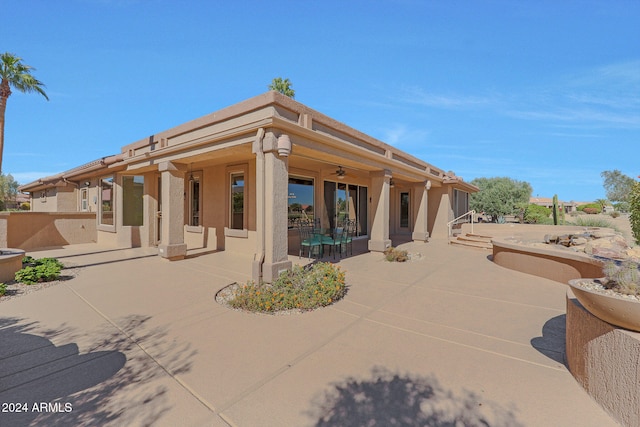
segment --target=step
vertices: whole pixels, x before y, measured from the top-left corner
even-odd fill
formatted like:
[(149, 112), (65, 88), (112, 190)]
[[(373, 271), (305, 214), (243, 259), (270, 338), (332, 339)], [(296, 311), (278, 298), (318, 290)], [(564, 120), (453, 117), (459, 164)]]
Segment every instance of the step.
[(468, 240), (458, 238), (456, 239), (451, 239), (449, 243), (454, 245), (470, 247), (491, 250), (493, 247), (492, 243), (484, 241)]
[(467, 234), (465, 235), (461, 235), (457, 236), (457, 240), (473, 242), (477, 242), (490, 244), (492, 238), (487, 236), (484, 236)]

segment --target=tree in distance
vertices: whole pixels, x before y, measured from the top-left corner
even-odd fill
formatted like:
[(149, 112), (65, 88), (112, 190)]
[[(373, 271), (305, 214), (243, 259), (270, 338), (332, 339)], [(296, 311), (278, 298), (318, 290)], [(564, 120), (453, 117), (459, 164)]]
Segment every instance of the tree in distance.
[(517, 213), (519, 207), (528, 204), (530, 198), (533, 190), (529, 182), (519, 181), (506, 177), (495, 177), (493, 178), (477, 178), (471, 181), (471, 184), (478, 187), (480, 191), (471, 195), (470, 200), (470, 208), (478, 212), (483, 212), (488, 215), (492, 215), (492, 221), (496, 222), (499, 218)]
[(280, 93), (293, 99), (295, 98), (295, 91), (292, 87), (291, 81), (287, 78), (283, 79), (281, 77), (277, 77), (272, 80), (271, 85), (268, 85), (268, 89), (276, 91)]

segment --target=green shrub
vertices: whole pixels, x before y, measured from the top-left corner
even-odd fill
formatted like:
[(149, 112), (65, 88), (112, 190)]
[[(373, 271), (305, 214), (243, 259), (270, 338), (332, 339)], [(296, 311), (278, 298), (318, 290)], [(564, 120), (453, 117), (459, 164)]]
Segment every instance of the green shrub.
[(7, 284), (3, 283), (0, 282), (0, 296), (1, 296), (5, 295), (6, 291)]
[(339, 267), (329, 263), (316, 263), (310, 268), (305, 268), (295, 265), (292, 270), (284, 272), (271, 284), (249, 282), (243, 285), (238, 285), (229, 301), (231, 307), (258, 312), (273, 312), (294, 309), (309, 310), (329, 305), (343, 297), (346, 293), (345, 274)]
[(594, 214), (598, 214), (602, 212), (602, 205), (598, 203), (589, 203), (591, 204), (586, 204), (578, 206), (577, 209), (578, 211), (582, 211), (589, 214), (593, 213)]
[(551, 209), (541, 206), (534, 204), (530, 204), (525, 208), (524, 215), (524, 222), (531, 224), (540, 224), (551, 223), (550, 217), (551, 213)]
[(613, 218), (617, 218), (621, 215), (620, 214), (618, 211), (614, 211), (610, 213), (610, 216)]
[(30, 202), (24, 202), (20, 204), (20, 210), (27, 211), (31, 210), (30, 209)]
[(400, 250), (394, 247), (390, 247), (384, 250), (384, 254), (387, 261), (394, 262), (404, 262), (408, 260), (408, 252), (405, 250)]
[(61, 262), (54, 258), (47, 258), (35, 259), (29, 256), (25, 256), (23, 259), (23, 268), (15, 273), (15, 281), (29, 285), (41, 282), (45, 282), (55, 280), (59, 277), (61, 271), (64, 266)]
[(632, 188), (631, 192), (628, 199), (630, 214), (630, 222), (633, 235), (636, 241), (636, 243), (640, 244), (640, 182), (636, 182)]

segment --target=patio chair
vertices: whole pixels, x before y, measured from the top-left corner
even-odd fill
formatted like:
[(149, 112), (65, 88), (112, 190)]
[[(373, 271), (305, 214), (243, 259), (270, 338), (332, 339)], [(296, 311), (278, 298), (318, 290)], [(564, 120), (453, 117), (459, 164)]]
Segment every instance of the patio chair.
[(345, 254), (348, 255), (348, 250), (350, 246), (351, 250), (351, 255), (353, 255), (353, 238), (356, 233), (356, 219), (353, 219), (345, 221), (345, 225), (344, 232), (342, 236), (341, 243), (345, 248)]
[(311, 253), (314, 248), (318, 248), (318, 255), (319, 257), (322, 250), (322, 243), (319, 235), (315, 234), (312, 226), (301, 222), (299, 225), (300, 242), (299, 257), (300, 259), (303, 254), (305, 246), (308, 251), (308, 258), (311, 259)]
[(335, 260), (335, 253), (336, 249), (339, 250), (340, 254), (339, 256), (341, 257), (342, 251), (343, 241), (345, 230), (343, 227), (337, 227), (334, 231), (332, 236), (322, 236), (321, 240), (323, 245), (330, 246), (330, 252), (333, 252), (333, 257)]

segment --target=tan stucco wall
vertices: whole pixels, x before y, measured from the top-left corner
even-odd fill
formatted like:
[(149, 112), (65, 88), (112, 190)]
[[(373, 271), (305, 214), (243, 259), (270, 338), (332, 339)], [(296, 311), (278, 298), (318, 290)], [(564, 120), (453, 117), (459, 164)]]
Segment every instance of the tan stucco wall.
[(428, 193), (429, 206), (428, 215), (428, 226), (430, 235), (435, 238), (448, 238), (448, 231), (447, 222), (452, 219), (453, 211), (451, 207), (450, 194), (450, 190), (449, 186), (432, 188)]
[(0, 247), (12, 247), (30, 250), (47, 247), (61, 246), (71, 244), (87, 243), (96, 242), (97, 238), (95, 213), (53, 213), (31, 212), (13, 212), (9, 213), (0, 213), (0, 232), (4, 229), (6, 233), (0, 233)]
[(610, 325), (588, 312), (577, 300), (569, 288), (567, 293), (566, 338), (566, 358), (569, 370), (586, 391), (615, 419), (625, 426), (640, 426), (640, 396), (638, 389), (640, 382), (640, 372), (637, 367), (640, 356), (640, 333), (629, 331)]

